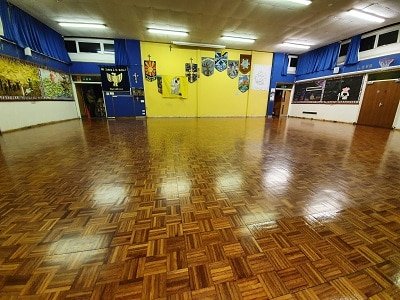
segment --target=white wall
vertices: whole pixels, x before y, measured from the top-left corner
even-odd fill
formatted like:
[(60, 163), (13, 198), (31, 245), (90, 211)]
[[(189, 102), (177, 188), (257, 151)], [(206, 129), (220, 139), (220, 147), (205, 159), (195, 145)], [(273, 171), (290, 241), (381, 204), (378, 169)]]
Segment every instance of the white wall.
[(400, 129), (400, 103), (399, 103), (395, 119), (393, 126), (394, 127), (397, 129)]
[(2, 132), (14, 129), (56, 121), (78, 118), (77, 110), (75, 101), (43, 101), (31, 102), (25, 101), (27, 102), (4, 102), (0, 103), (0, 129)]
[[(289, 116), (309, 118), (324, 120), (344, 122), (349, 123), (353, 123), (357, 121), (361, 104), (295, 104), (291, 103), (289, 107)], [(311, 112), (315, 112), (318, 114), (304, 114), (303, 111)]]

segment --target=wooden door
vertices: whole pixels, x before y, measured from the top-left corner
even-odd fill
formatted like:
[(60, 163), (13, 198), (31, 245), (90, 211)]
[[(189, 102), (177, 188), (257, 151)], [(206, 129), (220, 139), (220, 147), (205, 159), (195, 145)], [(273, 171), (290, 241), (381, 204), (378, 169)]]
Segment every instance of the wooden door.
[(388, 128), (392, 128), (400, 98), (400, 83), (393, 81), (382, 81), (380, 82), (373, 82), (372, 84), (368, 84), (365, 92), (363, 101), (357, 124)]
[(288, 111), (291, 94), (291, 91), (287, 90), (283, 92), (281, 108), (280, 116), (286, 116), (288, 115)]
[(283, 91), (279, 90), (276, 90), (274, 102), (274, 107), (273, 114), (275, 117), (279, 117), (281, 112), (281, 107), (283, 99)]

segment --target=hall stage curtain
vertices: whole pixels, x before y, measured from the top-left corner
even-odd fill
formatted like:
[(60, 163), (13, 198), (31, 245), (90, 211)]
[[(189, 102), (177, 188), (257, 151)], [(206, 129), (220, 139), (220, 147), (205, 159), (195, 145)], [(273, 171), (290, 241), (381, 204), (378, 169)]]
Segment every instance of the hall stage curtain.
[(14, 27), (12, 40), (16, 42), (18, 46), (23, 47), (21, 48), (29, 47), (33, 50), (47, 56), (61, 61), (65, 63), (71, 63), (68, 53), (65, 46), (63, 37), (57, 32), (20, 9), (14, 6), (9, 6), (10, 11), (11, 21), (13, 23)]
[(326, 70), (332, 69), (336, 66), (339, 53), (340, 49), (340, 45), (338, 42), (308, 52), (301, 55), (299, 57), (298, 63), (296, 71), (296, 75), (303, 75)]
[(115, 39), (114, 42), (115, 61), (115, 65), (125, 66), (129, 65), (129, 61), (128, 52), (126, 45), (126, 40), (124, 39)]
[(357, 64), (359, 61), (359, 52), (361, 40), (361, 35), (357, 35), (352, 38), (349, 46), (348, 51), (346, 56), (345, 65), (350, 65)]
[(289, 61), (289, 57), (287, 53), (285, 53), (283, 57), (283, 64), (281, 72), (282, 77), (283, 76), (287, 76), (287, 72)]
[(115, 64), (117, 65), (130, 66), (134, 66), (141, 65), (140, 60), (140, 42), (136, 40), (126, 39), (114, 39), (115, 59)]
[(12, 24), (10, 20), (10, 13), (8, 4), (6, 0), (0, 0), (0, 17), (2, 22), (4, 34), (4, 37), (8, 40), (14, 41), (13, 40), (14, 35), (13, 32), (13, 28)]

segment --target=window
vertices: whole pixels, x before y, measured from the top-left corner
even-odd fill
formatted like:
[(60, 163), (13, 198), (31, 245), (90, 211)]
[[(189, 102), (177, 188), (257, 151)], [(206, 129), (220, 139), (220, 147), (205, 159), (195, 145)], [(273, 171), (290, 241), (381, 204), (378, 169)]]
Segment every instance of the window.
[(104, 43), (104, 52), (107, 53), (114, 53), (114, 44), (110, 44)]
[(64, 39), (67, 50), (72, 61), (87, 62), (110, 63), (114, 63), (114, 41), (110, 39), (87, 38), (81, 37), (65, 37)]
[(69, 40), (65, 41), (65, 45), (67, 50), (67, 52), (72, 53), (77, 53), (77, 49), (76, 42), (74, 41), (67, 41)]
[(361, 39), (360, 48), (359, 52), (360, 51), (361, 52), (373, 49), (375, 45), (376, 34), (371, 36), (367, 37)]
[(80, 52), (95, 53), (99, 53), (101, 52), (101, 48), (100, 43), (81, 42), (80, 42), (79, 43), (79, 50)]
[(4, 36), (4, 33), (3, 26), (1, 18), (0, 19), (0, 36)]
[(298, 61), (298, 57), (292, 56), (290, 60), (290, 62), (289, 66), (292, 68), (296, 68), (297, 66)]
[(288, 55), (288, 63), (287, 74), (295, 74), (296, 72), (297, 65), (298, 61), (298, 56), (292, 55)]
[(346, 43), (342, 43), (340, 48), (339, 57), (346, 56), (349, 48), (350, 43), (348, 42)]
[(377, 47), (387, 45), (397, 43), (399, 34), (399, 30), (395, 30), (393, 31), (392, 31), (382, 34), (379, 35), (378, 43)]

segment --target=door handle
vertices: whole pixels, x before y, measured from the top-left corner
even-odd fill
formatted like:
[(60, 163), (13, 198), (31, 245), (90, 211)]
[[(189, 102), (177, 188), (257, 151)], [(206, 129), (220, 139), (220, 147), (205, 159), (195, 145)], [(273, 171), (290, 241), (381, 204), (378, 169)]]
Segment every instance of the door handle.
[(383, 106), (383, 103), (381, 101), (379, 104), (379, 107)]

